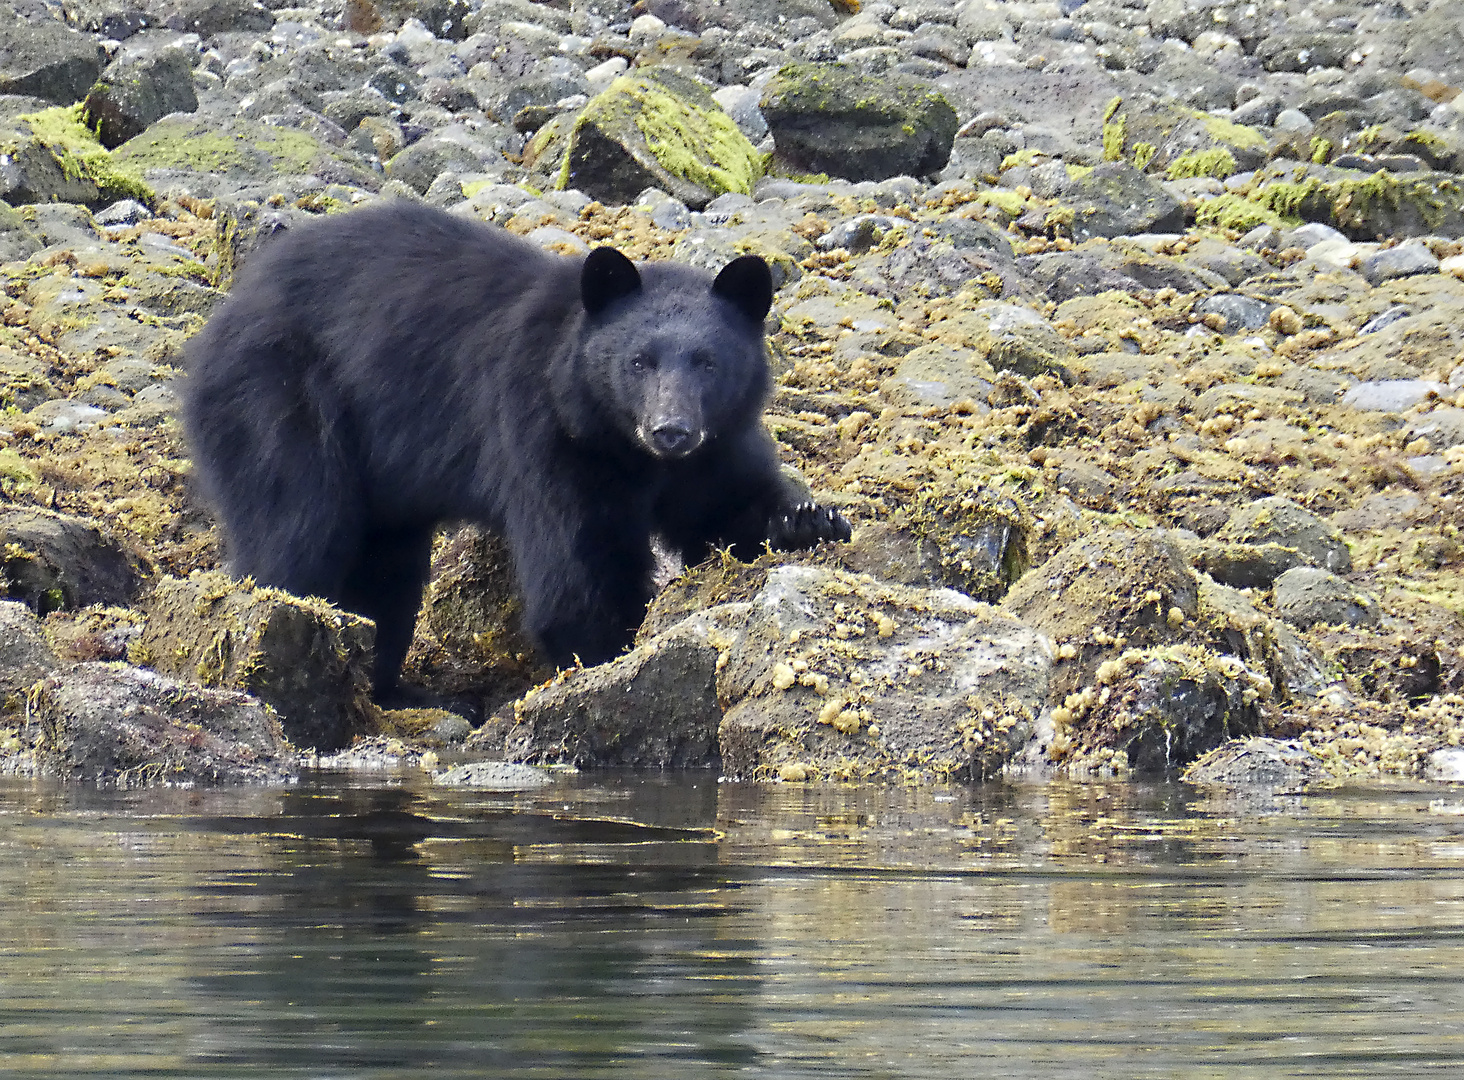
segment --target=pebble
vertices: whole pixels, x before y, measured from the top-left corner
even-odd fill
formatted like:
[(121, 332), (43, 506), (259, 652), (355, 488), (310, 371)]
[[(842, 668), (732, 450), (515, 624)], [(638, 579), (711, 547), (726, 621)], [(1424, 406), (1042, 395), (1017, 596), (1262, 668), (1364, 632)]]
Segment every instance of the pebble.
[(1436, 273), (1440, 266), (1439, 260), (1423, 244), (1403, 244), (1378, 251), (1361, 259), (1359, 269), (1368, 282), (1375, 286), (1389, 280), (1420, 274)]
[(1363, 382), (1358, 383), (1343, 394), (1340, 403), (1356, 409), (1396, 413), (1404, 412), (1429, 399), (1449, 392), (1448, 385), (1437, 381), (1418, 379), (1403, 379)]

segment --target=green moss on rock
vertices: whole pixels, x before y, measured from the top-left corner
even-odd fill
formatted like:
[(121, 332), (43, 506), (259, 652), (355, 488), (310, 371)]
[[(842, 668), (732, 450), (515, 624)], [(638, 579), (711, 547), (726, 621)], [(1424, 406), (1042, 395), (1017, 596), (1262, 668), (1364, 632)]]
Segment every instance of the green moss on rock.
[(50, 152), (68, 179), (88, 181), (96, 186), (102, 200), (111, 201), (122, 198), (132, 198), (149, 203), (154, 202), (154, 193), (141, 177), (140, 171), (118, 160), (102, 146), (95, 133), (83, 123), (81, 104), (22, 114), (18, 119), (26, 124), (38, 142)]

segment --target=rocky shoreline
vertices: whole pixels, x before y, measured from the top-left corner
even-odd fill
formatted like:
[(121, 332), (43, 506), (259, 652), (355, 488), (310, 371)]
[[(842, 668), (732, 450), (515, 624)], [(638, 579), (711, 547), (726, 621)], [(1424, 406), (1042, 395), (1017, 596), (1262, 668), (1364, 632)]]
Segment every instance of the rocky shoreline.
[[(308, 762), (469, 761), (718, 769), (729, 778), (938, 782), (1012, 773), (1185, 774), (1199, 781), (1295, 786), (1358, 777), (1464, 778), (1464, 25), (1461, 0), (1266, 6), (1211, 0), (1132, 2), (693, 0), (352, 0), (294, 7), (232, 0), (25, 0), (0, 32), (0, 536), (0, 771), (115, 783), (279, 781)], [(215, 530), (194, 498), (175, 414), (184, 343), (258, 245), (302, 220), (382, 198), (414, 198), (500, 225), (568, 256), (608, 242), (636, 258), (675, 258), (711, 268), (753, 251), (775, 267), (772, 350), (778, 386), (767, 419), (791, 466), (855, 524), (854, 542), (795, 557), (672, 568), (632, 652), (597, 669), (547, 672), (518, 631), (503, 549), (471, 528), (443, 535), (407, 679), (456, 708), (377, 711), (365, 694), (371, 625), (327, 606), (224, 577)]]

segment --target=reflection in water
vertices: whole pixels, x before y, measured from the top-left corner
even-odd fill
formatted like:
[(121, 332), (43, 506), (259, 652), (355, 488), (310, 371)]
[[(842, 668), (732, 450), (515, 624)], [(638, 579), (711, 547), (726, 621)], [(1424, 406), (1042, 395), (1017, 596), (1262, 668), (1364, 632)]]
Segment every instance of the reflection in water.
[(1457, 1075), (1464, 1062), (1464, 793), (1400, 789), (1348, 792), (1264, 802), (1208, 799), (1181, 785), (1064, 784), (927, 790), (718, 784), (708, 778), (588, 777), (527, 794), (436, 791), (412, 776), (372, 783), (329, 776), (289, 790), (118, 793), (0, 781), (0, 1076), (301, 1076), (686, 1077), (732, 1073), (787, 1077), (1115, 1076), (1202, 1077)]

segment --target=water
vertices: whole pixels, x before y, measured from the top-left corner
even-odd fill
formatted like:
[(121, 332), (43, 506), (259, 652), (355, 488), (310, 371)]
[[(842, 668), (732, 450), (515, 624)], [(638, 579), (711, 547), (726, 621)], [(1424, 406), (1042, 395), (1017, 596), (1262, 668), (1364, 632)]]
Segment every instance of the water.
[(367, 779), (322, 775), (289, 790), (109, 792), (0, 780), (0, 1076), (657, 1078), (738, 1075), (777, 1077), (1220, 1077), (1461, 1075), (1464, 1051), (1464, 790), (1403, 788), (1360, 790), (1262, 802), (1224, 801), (1178, 785), (1071, 784), (922, 790), (717, 784), (713, 779), (590, 776), (522, 794), (434, 790), (412, 775)]

